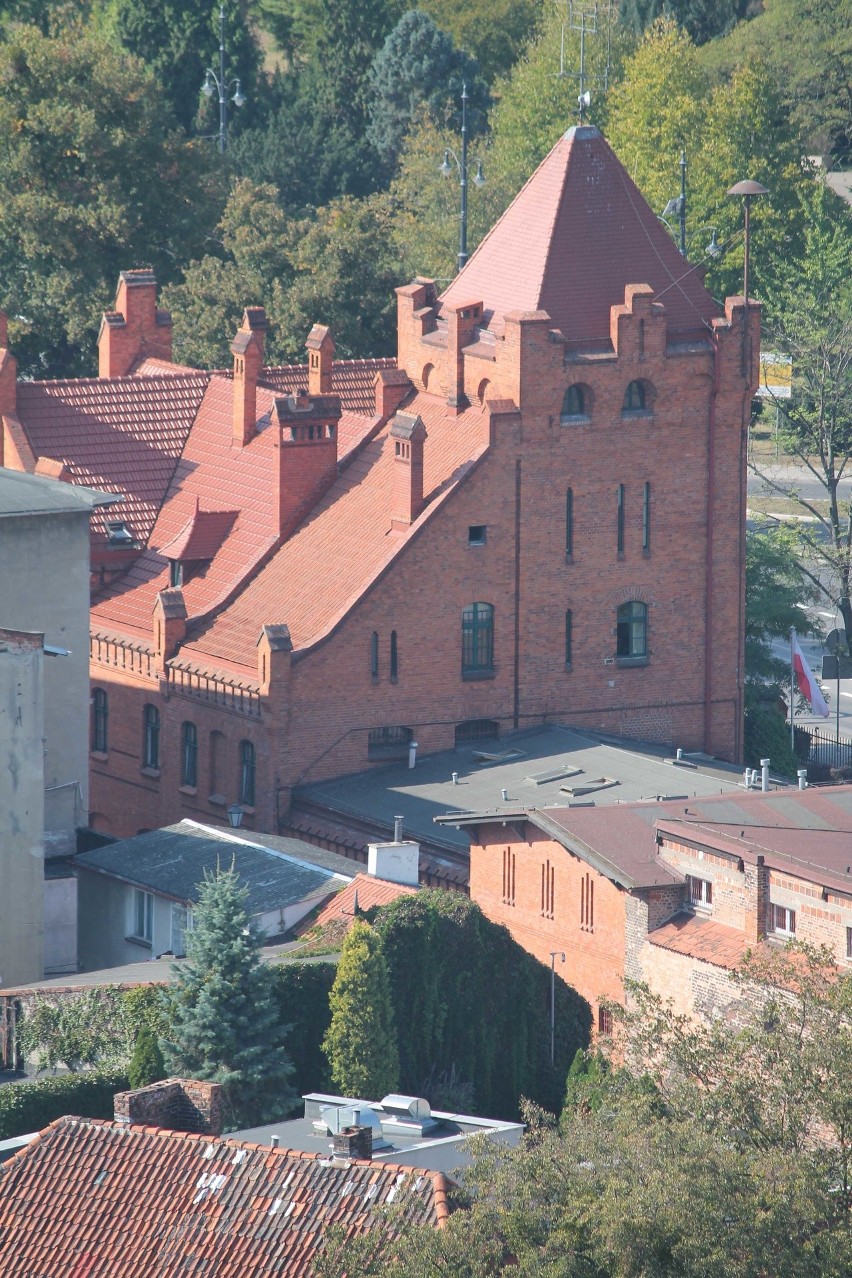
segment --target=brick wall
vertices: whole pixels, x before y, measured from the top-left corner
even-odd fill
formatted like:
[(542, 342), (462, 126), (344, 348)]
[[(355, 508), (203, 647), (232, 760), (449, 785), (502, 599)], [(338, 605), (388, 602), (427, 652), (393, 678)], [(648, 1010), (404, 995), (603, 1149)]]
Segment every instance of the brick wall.
[[(566, 953), (566, 964), (556, 961), (556, 973), (571, 985), (596, 1009), (601, 999), (622, 1002), (625, 952), (625, 903), (628, 895), (584, 862), (545, 835), (526, 824), (524, 839), (513, 830), (482, 829), (483, 843), (471, 843), (470, 896), (490, 919), (507, 927), (516, 941), (549, 967), (553, 950)], [(542, 886), (542, 870), (552, 872), (552, 909)]]
[(222, 1134), (221, 1084), (194, 1080), (168, 1079), (140, 1089), (116, 1094), (114, 1098), (114, 1120), (132, 1124), (157, 1126), (173, 1130), (197, 1132), (215, 1135)]

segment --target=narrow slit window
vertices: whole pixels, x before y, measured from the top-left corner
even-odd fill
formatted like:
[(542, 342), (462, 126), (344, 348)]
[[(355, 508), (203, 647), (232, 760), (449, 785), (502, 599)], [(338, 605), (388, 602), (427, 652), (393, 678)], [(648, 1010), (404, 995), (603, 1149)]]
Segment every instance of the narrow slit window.
[(573, 526), (573, 488), (568, 488), (566, 494), (565, 519), (565, 551), (567, 559), (573, 557), (574, 549)]
[(651, 535), (650, 514), (651, 490), (650, 482), (645, 482), (643, 486), (642, 531), (642, 547), (644, 551), (649, 551)]
[(393, 630), (390, 636), (390, 679), (395, 681), (398, 677), (398, 643), (397, 632)]
[(566, 609), (565, 616), (565, 664), (570, 665), (572, 661), (572, 641), (573, 615), (571, 609)]
[(379, 637), (378, 632), (374, 631), (371, 636), (370, 647), (370, 667), (371, 677), (376, 680), (379, 676)]
[(625, 485), (619, 484), (617, 490), (617, 553), (620, 555), (624, 553), (625, 541)]

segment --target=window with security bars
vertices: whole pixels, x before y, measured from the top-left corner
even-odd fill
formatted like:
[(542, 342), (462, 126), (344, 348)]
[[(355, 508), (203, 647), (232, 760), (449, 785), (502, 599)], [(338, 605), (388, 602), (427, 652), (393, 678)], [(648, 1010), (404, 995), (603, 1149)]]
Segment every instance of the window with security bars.
[(619, 606), (617, 610), (616, 643), (616, 656), (621, 657), (643, 657), (647, 655), (647, 605), (639, 601), (633, 600)]
[(601, 1037), (611, 1037), (613, 1032), (613, 1017), (611, 1009), (600, 1005), (598, 1012), (598, 1032)]
[(789, 937), (795, 936), (796, 930), (796, 912), (792, 909), (772, 903), (769, 904), (769, 926), (771, 931), (778, 935)]
[(703, 878), (687, 875), (687, 882), (690, 901), (694, 907), (707, 908), (712, 905), (712, 882)]
[(410, 743), (413, 738), (413, 731), (410, 727), (402, 726), (385, 726), (370, 730), (368, 734), (368, 759), (384, 759), (407, 758)]
[(92, 694), (92, 718), (91, 749), (96, 752), (107, 753), (108, 749), (108, 696), (105, 690), (98, 688)]
[(462, 618), (462, 673), (467, 675), (492, 672), (494, 665), (494, 609), (491, 604), (476, 602), (464, 608)]

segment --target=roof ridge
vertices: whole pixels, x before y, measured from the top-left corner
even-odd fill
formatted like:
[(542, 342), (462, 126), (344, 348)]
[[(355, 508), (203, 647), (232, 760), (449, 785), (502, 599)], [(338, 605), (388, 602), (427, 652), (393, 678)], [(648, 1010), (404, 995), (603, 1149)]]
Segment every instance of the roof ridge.
[(200, 370), (188, 369), (182, 372), (171, 374), (127, 374), (122, 376), (108, 377), (50, 378), (22, 381), (19, 385), (19, 389), (30, 387), (67, 387), (94, 386), (105, 389), (114, 386), (138, 386), (153, 382), (164, 382), (171, 384), (178, 380), (191, 380), (203, 378), (210, 378), (215, 370)]

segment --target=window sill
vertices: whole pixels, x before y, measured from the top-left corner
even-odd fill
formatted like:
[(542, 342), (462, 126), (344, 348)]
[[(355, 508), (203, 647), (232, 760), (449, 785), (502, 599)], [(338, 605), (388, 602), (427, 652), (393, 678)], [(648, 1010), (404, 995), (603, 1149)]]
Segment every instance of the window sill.
[(643, 559), (651, 559), (651, 550), (647, 547), (643, 547), (642, 553)]
[(564, 668), (566, 673), (571, 673), (573, 668), (573, 664), (570, 660), (564, 663)]
[(193, 796), (197, 795), (197, 786), (181, 785), (179, 788), (179, 792), (186, 795)]
[(462, 670), (461, 677), (463, 681), (476, 681), (491, 680), (496, 677), (496, 671), (493, 669), (484, 670)]
[(620, 656), (615, 659), (616, 666), (622, 668), (643, 667), (649, 665), (649, 656), (637, 656), (633, 657), (627, 656)]
[(591, 424), (591, 417), (586, 414), (564, 415), (560, 416), (560, 426), (578, 426)]
[(652, 419), (654, 414), (652, 410), (648, 409), (630, 409), (628, 410), (622, 410), (621, 416), (623, 420), (644, 419)]
[(219, 794), (213, 794), (208, 797), (208, 802), (219, 807), (225, 807), (227, 803), (226, 797)]
[(152, 942), (143, 938), (135, 936), (126, 936), (125, 939), (127, 943), (134, 945), (147, 950), (152, 950)]
[(160, 775), (160, 769), (147, 766), (145, 766), (140, 769), (141, 775), (154, 779), (159, 779)]
[(103, 762), (108, 761), (108, 753), (103, 751), (91, 750), (90, 753), (90, 758), (96, 761)]

